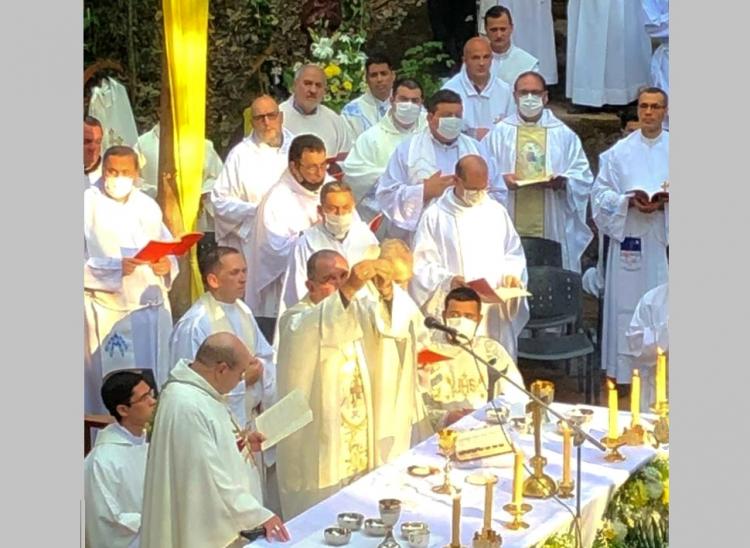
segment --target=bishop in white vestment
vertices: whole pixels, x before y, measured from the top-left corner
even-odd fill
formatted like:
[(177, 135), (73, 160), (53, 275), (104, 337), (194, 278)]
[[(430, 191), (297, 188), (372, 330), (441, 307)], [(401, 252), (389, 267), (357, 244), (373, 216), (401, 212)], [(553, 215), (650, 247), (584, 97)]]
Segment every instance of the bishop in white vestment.
[[(562, 247), (562, 267), (579, 273), (581, 256), (592, 238), (592, 232), (586, 221), (587, 207), (593, 181), (593, 177), (580, 140), (577, 135), (544, 106), (547, 101), (546, 85), (537, 73), (526, 73), (517, 80), (515, 94), (520, 111), (499, 123), (487, 138), (485, 143), (492, 163), (498, 173), (504, 174), (509, 190), (507, 209), (520, 235), (541, 237), (559, 242)], [(531, 132), (533, 127), (545, 137), (545, 147), (529, 148), (531, 144), (522, 144), (527, 159), (531, 154), (540, 164), (539, 168), (550, 181), (518, 189), (514, 181), (520, 178), (517, 147), (520, 133)]]
[(346, 104), (341, 110), (341, 116), (350, 126), (352, 138), (355, 139), (387, 115), (390, 107), (391, 90), (395, 77), (392, 64), (389, 59), (380, 54), (375, 54), (368, 57), (365, 63), (365, 76), (368, 89), (365, 93)]
[(137, 156), (129, 146), (108, 149), (104, 159), (104, 177), (84, 193), (84, 318), (85, 412), (90, 413), (105, 413), (99, 395), (103, 376), (116, 369), (133, 368), (150, 368), (160, 386), (165, 381), (169, 367), (168, 340), (173, 327), (167, 291), (179, 271), (174, 256), (164, 258), (152, 265), (131, 258), (151, 240), (171, 240), (172, 236), (162, 222), (162, 213), (157, 203), (133, 186), (138, 171)]
[(640, 189), (650, 194), (668, 189), (669, 171), (669, 133), (661, 128), (667, 107), (667, 97), (661, 92), (643, 91), (640, 96), (638, 114), (641, 128), (627, 136), (601, 155), (600, 170), (592, 191), (592, 213), (599, 230), (609, 238), (605, 279), (602, 348), (602, 368), (619, 383), (629, 383), (636, 356), (627, 343), (626, 332), (639, 300), (649, 290), (668, 281), (667, 251), (669, 240), (669, 202), (661, 200), (651, 202), (634, 196), (633, 191)]
[[(466, 167), (455, 188), (448, 188), (438, 200), (426, 209), (419, 223), (414, 239), (414, 277), (409, 290), (425, 315), (439, 316), (443, 309), (446, 295), (453, 289), (472, 281), (484, 278), (492, 289), (504, 286), (518, 286), (527, 282), (526, 262), (520, 239), (505, 208), (487, 195), (487, 165), (479, 156), (471, 156), (461, 161)], [(525, 297), (504, 303), (485, 304), (482, 311), (483, 319), (477, 331), (478, 335), (486, 335), (500, 343), (512, 357), (516, 356), (517, 338), (529, 318), (528, 304)]]

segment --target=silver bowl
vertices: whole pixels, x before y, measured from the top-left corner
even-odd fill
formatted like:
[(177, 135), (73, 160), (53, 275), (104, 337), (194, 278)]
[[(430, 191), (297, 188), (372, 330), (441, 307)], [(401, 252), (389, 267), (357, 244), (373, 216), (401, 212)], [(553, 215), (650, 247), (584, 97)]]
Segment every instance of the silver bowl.
[(364, 520), (363, 525), (363, 529), (365, 533), (370, 536), (379, 537), (385, 536), (386, 532), (386, 526), (381, 518), (369, 518)]
[(408, 543), (410, 548), (426, 548), (429, 546), (430, 536), (430, 532), (427, 528), (423, 530), (415, 531), (411, 531), (408, 536)]
[(351, 538), (351, 530), (341, 527), (329, 527), (324, 530), (324, 539), (327, 544), (334, 546), (339, 546), (348, 544)]
[(423, 522), (413, 521), (409, 521), (407, 522), (403, 522), (400, 526), (401, 536), (404, 540), (408, 540), (409, 533), (413, 532), (424, 531), (428, 531), (429, 527), (427, 523)]
[(359, 531), (361, 528), (365, 517), (361, 514), (351, 512), (339, 513), (337, 517), (337, 522), (339, 527), (345, 528), (351, 531)]
[(491, 407), (486, 409), (485, 416), (486, 422), (494, 424), (503, 424), (507, 423), (510, 413), (510, 407), (503, 405), (497, 406), (497, 411)]

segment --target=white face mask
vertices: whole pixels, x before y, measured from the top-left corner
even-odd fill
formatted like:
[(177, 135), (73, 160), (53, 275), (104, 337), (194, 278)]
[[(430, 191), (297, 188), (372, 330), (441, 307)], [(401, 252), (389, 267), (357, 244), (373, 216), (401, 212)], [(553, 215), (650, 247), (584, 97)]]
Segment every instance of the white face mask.
[(475, 334), (477, 327), (477, 323), (470, 319), (463, 317), (455, 317), (446, 319), (446, 325), (457, 330), (457, 332), (465, 337), (469, 340), (472, 340)]
[(543, 101), (541, 97), (533, 94), (526, 94), (520, 98), (518, 108), (521, 115), (527, 118), (534, 118), (541, 112), (544, 107)]
[(466, 205), (470, 207), (475, 206), (483, 201), (486, 195), (486, 190), (483, 189), (479, 190), (471, 190), (463, 189), (463, 197), (462, 199)]
[(343, 239), (349, 231), (353, 221), (353, 213), (349, 213), (341, 215), (327, 214), (324, 214), (324, 225), (327, 231), (336, 239)]
[(438, 124), (437, 132), (445, 139), (449, 141), (455, 140), (460, 134), (463, 129), (463, 120), (460, 118), (450, 117), (448, 118), (440, 118)]
[(117, 200), (122, 199), (128, 196), (132, 190), (134, 183), (133, 178), (124, 176), (119, 176), (115, 177), (105, 177), (104, 184), (106, 193), (112, 198)]
[(394, 116), (397, 121), (404, 126), (410, 126), (414, 124), (419, 117), (421, 110), (420, 105), (410, 102), (395, 102)]

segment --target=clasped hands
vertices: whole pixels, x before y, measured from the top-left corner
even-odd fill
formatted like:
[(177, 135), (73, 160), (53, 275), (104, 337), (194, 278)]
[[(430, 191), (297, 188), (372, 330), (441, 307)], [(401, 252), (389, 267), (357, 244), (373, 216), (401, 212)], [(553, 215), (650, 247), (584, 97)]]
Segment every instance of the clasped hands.
[(165, 276), (170, 272), (171, 268), (170, 262), (167, 256), (165, 256), (153, 263), (133, 258), (122, 258), (122, 262), (121, 264), (123, 276), (127, 276), (132, 274), (138, 266), (148, 264), (156, 276)]

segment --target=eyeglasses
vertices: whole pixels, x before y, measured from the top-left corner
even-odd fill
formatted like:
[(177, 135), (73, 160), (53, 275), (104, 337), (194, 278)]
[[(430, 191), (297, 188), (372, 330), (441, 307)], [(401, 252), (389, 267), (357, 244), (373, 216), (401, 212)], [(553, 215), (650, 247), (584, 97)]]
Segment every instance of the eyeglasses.
[(270, 113), (254, 115), (252, 117), (252, 121), (258, 122), (264, 119), (264, 117), (268, 121), (274, 121), (278, 119), (280, 111), (276, 111)]
[(640, 103), (638, 106), (639, 109), (644, 110), (653, 110), (658, 111), (664, 109), (665, 107), (664, 105), (656, 104)]
[(138, 398), (134, 401), (130, 402), (129, 405), (130, 406), (146, 401), (148, 398), (155, 399), (155, 393), (153, 389), (152, 389), (146, 393), (142, 396)]

